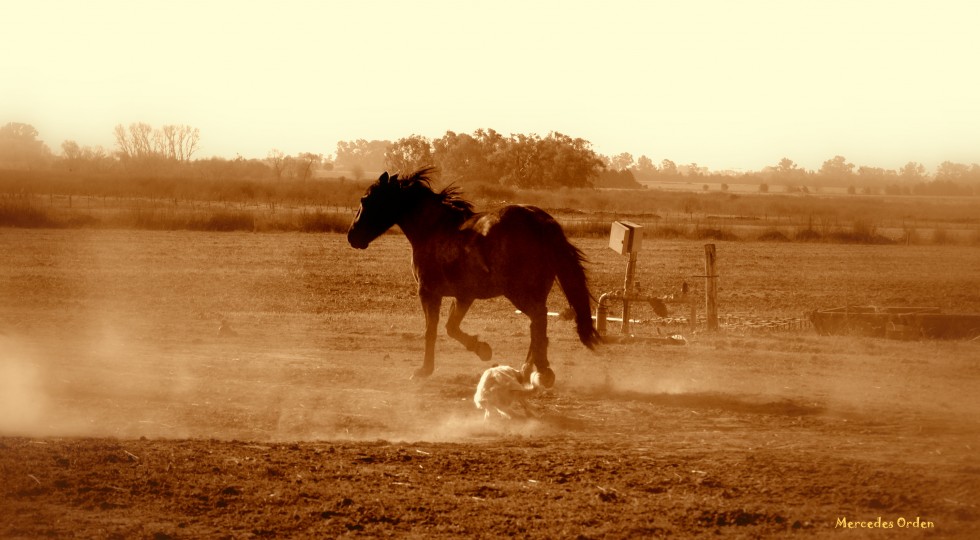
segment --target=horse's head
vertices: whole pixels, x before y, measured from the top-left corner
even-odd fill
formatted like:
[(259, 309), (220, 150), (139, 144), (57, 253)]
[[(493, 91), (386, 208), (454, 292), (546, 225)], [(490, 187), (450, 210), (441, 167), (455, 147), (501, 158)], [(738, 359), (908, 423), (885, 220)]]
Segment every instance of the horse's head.
[(378, 181), (371, 185), (360, 200), (360, 207), (347, 233), (348, 241), (353, 248), (364, 249), (368, 247), (369, 243), (393, 226), (398, 220), (403, 210), (404, 203), (401, 185), (396, 174), (390, 178), (386, 171), (379, 177)]

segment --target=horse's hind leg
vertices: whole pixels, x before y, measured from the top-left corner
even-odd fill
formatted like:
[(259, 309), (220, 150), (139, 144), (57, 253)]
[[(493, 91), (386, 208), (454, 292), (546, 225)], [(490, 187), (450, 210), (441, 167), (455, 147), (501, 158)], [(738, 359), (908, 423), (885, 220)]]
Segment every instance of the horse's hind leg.
[(535, 370), (539, 373), (542, 385), (550, 388), (554, 383), (555, 377), (554, 372), (550, 369), (547, 351), (548, 346), (547, 329), (547, 306), (543, 303), (532, 306), (518, 306), (530, 319), (530, 326), (531, 340), (527, 358), (521, 371), (525, 381), (529, 381), (531, 375)]
[(488, 361), (492, 358), (492, 348), (485, 342), (480, 341), (477, 336), (471, 335), (461, 331), (460, 324), (465, 315), (472, 304), (473, 299), (455, 299), (451, 305), (448, 318), (446, 325), (447, 334), (454, 339), (460, 342), (468, 350), (476, 353), (481, 360)]

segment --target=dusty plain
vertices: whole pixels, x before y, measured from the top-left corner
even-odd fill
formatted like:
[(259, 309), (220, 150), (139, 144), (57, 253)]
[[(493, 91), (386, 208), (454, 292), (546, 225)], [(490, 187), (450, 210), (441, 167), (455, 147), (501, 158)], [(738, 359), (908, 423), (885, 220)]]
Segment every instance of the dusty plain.
[[(896, 341), (856, 336), (823, 337), (808, 329), (764, 332), (734, 325), (714, 334), (646, 323), (634, 326), (635, 341), (606, 344), (593, 354), (579, 345), (569, 324), (556, 320), (550, 326), (551, 356), (558, 384), (532, 400), (538, 417), (524, 421), (485, 423), (470, 399), (484, 364), (443, 335), (439, 339), (435, 375), (424, 382), (408, 380), (422, 358), (422, 325), (405, 237), (386, 234), (366, 251), (355, 251), (337, 234), (176, 232), (0, 229), (0, 538), (166, 538), (331, 537), (341, 536), (591, 538), (676, 537), (973, 538), (980, 526), (980, 341)], [(974, 247), (717, 242), (720, 313), (747, 319), (800, 318), (804, 310), (849, 305), (937, 305), (947, 312), (980, 312), (980, 249)], [(659, 294), (677, 293), (685, 280), (703, 295), (703, 242), (646, 241), (636, 277), (645, 290)], [(525, 358), (527, 321), (502, 299), (476, 304), (462, 326), (492, 343), (495, 362), (517, 365)], [(625, 262), (600, 240), (575, 240), (587, 253), (594, 294), (621, 287)], [(667, 347), (642, 338), (681, 332), (688, 345)], [(550, 306), (559, 311), (566, 306), (556, 287)], [(638, 305), (637, 317), (654, 316)]]

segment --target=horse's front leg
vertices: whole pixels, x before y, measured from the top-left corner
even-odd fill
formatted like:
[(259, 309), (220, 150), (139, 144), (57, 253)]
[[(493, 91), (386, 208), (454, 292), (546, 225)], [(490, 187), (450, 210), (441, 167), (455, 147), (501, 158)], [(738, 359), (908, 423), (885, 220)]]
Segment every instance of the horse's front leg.
[(448, 335), (462, 344), (469, 351), (475, 352), (482, 361), (489, 361), (492, 357), (492, 348), (485, 342), (480, 341), (477, 336), (471, 335), (464, 332), (460, 329), (460, 324), (465, 315), (472, 304), (473, 299), (454, 299), (451, 305), (448, 318), (446, 325), (446, 330)]
[(425, 378), (432, 374), (434, 367), (435, 348), (442, 297), (438, 295), (430, 293), (421, 290), (419, 294), (425, 318), (425, 347), (424, 358), (422, 367), (416, 370), (412, 378)]
[(555, 375), (549, 366), (548, 353), (547, 322), (547, 308), (543, 303), (539, 306), (534, 306), (522, 311), (530, 318), (530, 327), (531, 339), (527, 358), (522, 368), (522, 373), (525, 381), (529, 381), (531, 374), (535, 371), (539, 372), (540, 384), (548, 389), (554, 385)]

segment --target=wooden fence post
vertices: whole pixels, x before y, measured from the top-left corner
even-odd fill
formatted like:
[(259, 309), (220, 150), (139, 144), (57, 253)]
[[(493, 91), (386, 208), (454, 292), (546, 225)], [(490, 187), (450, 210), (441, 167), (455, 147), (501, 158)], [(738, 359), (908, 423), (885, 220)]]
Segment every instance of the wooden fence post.
[[(695, 295), (691, 294), (688, 299), (689, 309), (689, 328), (692, 335), (697, 329), (697, 303), (695, 297)], [(684, 295), (686, 296), (689, 294), (685, 290)]]
[(628, 255), (628, 260), (626, 274), (624, 282), (623, 295), (623, 311), (621, 329), (621, 333), (628, 336), (630, 333), (630, 319), (631, 315), (629, 298), (633, 289), (633, 282), (637, 260), (637, 253), (631, 250)]
[(718, 330), (717, 295), (716, 253), (715, 244), (705, 244), (705, 269), (706, 291), (706, 324), (709, 331)]

